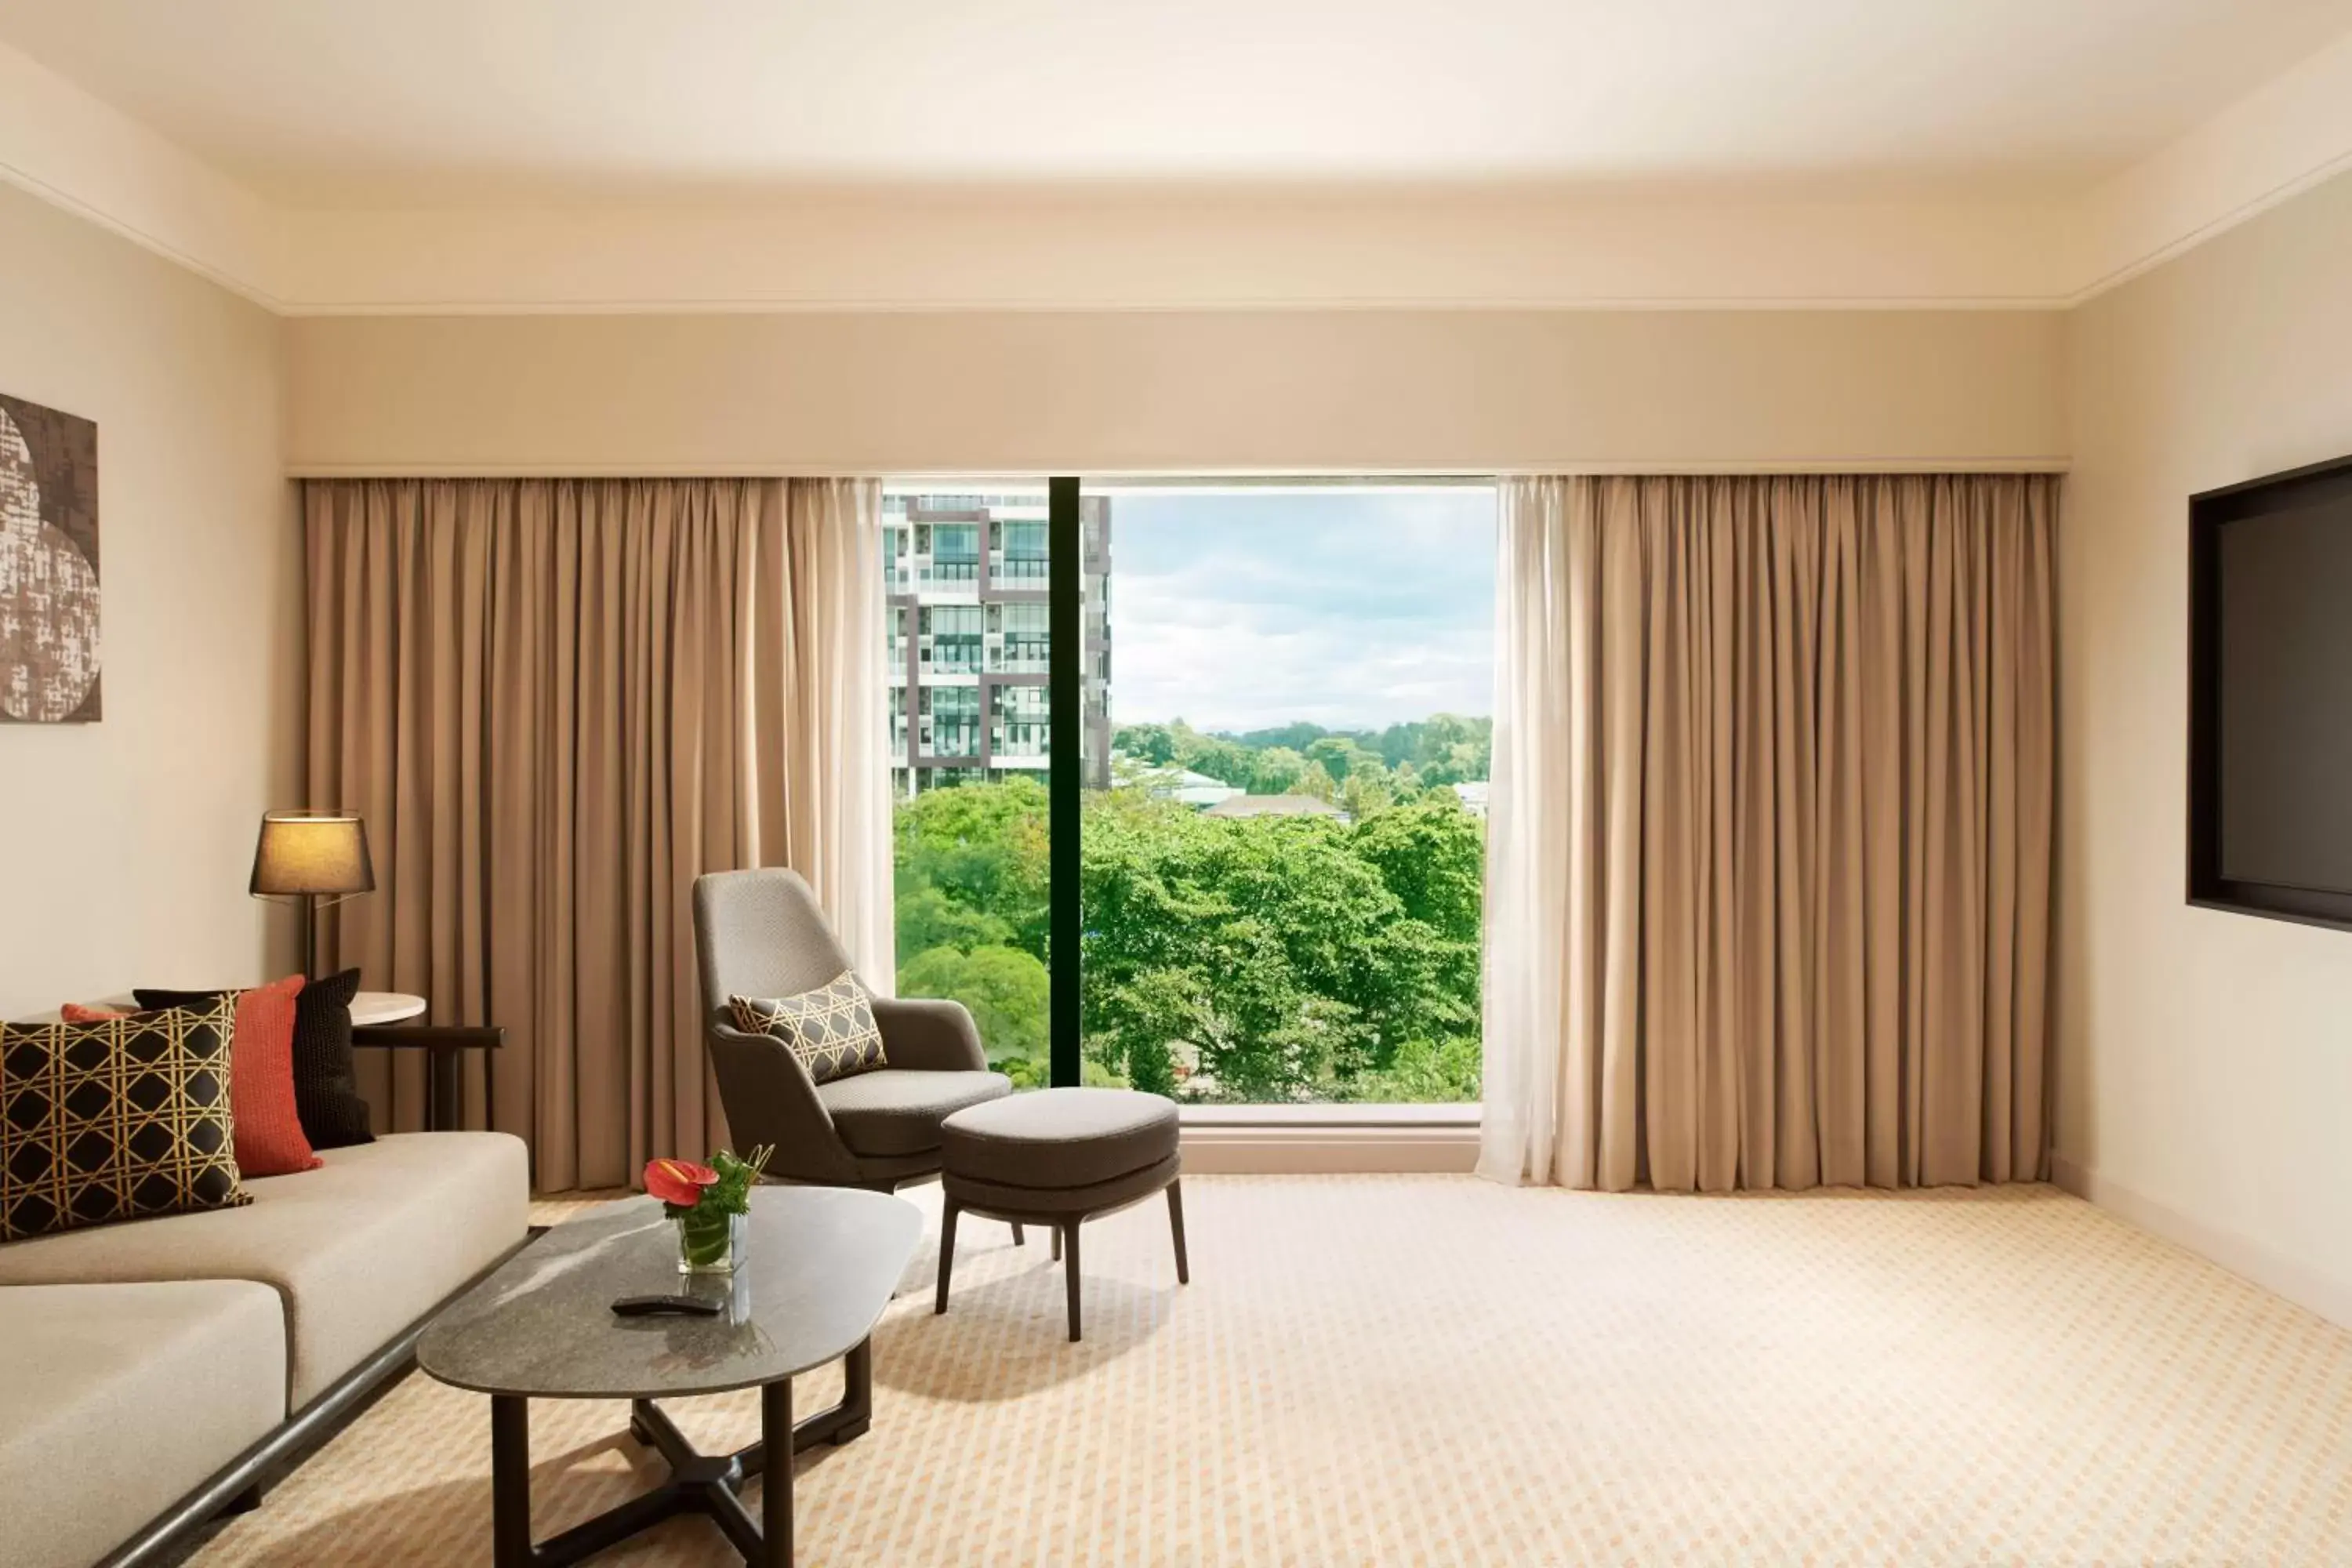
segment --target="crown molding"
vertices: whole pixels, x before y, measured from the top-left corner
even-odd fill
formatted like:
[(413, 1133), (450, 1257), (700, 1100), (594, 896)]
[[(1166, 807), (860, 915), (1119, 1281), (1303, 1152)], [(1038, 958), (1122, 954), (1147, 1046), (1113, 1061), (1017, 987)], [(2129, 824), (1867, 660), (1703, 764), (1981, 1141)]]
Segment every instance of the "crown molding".
[(2051, 265), (2065, 236), (2066, 211), (2044, 200), (1676, 199), (1500, 195), (1263, 196), (1191, 193), (919, 192), (891, 197), (818, 193), (781, 204), (290, 213), (290, 314), (1196, 310), (2042, 308), (2069, 291)]
[(0, 44), (0, 179), (116, 234), (272, 310), (286, 309), (278, 278), (284, 229), (279, 213), (261, 197), (125, 114), (5, 44)]
[(2068, 304), (2096, 297), (2352, 167), (2352, 34), (2347, 36), (2269, 82), (2177, 141), (2090, 192), (2077, 208), (2068, 268), (2078, 282)]
[(2352, 36), (2347, 36), (2132, 168), (2077, 197), (1927, 195), (1921, 198), (1522, 193), (1258, 195), (1186, 191), (822, 193), (720, 204), (333, 210), (278, 205), (19, 51), (0, 43), (0, 178), (141, 245), (281, 315), (675, 314), (817, 311), (2060, 310), (2085, 301), (2352, 165)]

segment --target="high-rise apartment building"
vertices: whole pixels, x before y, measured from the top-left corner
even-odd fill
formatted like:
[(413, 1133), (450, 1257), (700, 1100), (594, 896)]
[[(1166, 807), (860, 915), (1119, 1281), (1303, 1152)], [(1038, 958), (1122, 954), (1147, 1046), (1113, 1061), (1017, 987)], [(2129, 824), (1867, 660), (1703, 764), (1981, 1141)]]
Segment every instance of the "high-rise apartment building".
[[(1025, 772), (1042, 777), (1049, 763), (1050, 556), (1046, 499), (1043, 494), (895, 493), (885, 496), (886, 615), (894, 784), (903, 794), (958, 782), (997, 781)], [(1108, 720), (1110, 514), (1108, 497), (1081, 500), (1085, 609), (1084, 769), (1088, 786), (1108, 785), (1110, 731)]]

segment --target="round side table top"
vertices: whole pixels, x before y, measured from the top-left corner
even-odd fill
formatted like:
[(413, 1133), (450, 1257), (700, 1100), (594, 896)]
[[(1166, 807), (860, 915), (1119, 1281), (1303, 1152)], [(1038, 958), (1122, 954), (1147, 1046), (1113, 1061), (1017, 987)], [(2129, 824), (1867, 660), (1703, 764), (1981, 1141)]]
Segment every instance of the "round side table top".
[(365, 1026), (393, 1024), (417, 1017), (425, 1012), (427, 1005), (424, 997), (407, 994), (362, 991), (355, 994), (350, 1010), (354, 1026)]

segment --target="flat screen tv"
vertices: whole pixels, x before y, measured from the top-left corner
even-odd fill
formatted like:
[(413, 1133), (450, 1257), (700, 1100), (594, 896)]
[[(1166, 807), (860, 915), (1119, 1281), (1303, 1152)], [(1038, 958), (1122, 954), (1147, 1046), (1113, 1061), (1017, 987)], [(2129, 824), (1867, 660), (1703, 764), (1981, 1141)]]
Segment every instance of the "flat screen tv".
[(2197, 495), (2190, 501), (2190, 654), (2189, 900), (2195, 904), (2352, 930), (2352, 458)]

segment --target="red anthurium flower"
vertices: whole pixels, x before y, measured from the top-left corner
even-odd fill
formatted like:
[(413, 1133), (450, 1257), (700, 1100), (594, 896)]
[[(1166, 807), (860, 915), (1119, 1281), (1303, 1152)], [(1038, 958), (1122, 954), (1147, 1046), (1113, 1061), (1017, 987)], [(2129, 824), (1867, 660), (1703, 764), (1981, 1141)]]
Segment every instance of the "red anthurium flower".
[(705, 1165), (669, 1158), (657, 1158), (648, 1162), (644, 1173), (646, 1190), (652, 1195), (665, 1203), (679, 1207), (693, 1207), (698, 1201), (702, 1190), (717, 1183), (719, 1178), (716, 1171)]

